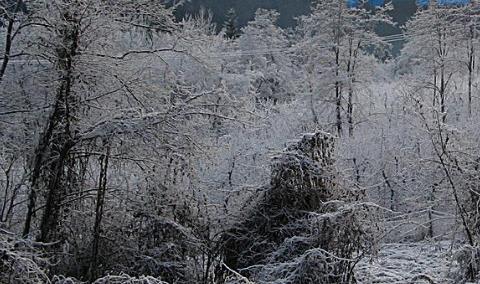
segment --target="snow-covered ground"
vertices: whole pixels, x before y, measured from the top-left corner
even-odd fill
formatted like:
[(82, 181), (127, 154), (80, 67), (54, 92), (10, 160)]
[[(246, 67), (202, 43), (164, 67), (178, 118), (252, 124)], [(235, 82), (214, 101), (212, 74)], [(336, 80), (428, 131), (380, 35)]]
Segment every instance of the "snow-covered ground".
[(356, 272), (358, 283), (366, 284), (375, 283), (396, 283), (400, 284), (427, 283), (446, 284), (455, 282), (452, 278), (452, 272), (456, 270), (458, 264), (453, 257), (455, 249), (451, 250), (451, 243), (447, 242), (441, 242), (435, 245), (424, 243), (384, 244), (379, 251), (377, 258), (366, 258), (356, 266)]

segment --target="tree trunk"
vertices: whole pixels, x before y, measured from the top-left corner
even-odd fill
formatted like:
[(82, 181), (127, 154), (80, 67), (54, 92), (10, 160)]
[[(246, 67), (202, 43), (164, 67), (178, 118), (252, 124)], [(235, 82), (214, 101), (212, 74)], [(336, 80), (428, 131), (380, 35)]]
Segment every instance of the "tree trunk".
[(318, 116), (315, 109), (314, 92), (313, 83), (312, 85), (311, 73), (308, 78), (310, 97), (310, 107), (314, 124), (318, 126), (319, 122)]
[(428, 233), (429, 237), (432, 238), (434, 237), (434, 233), (433, 214), (434, 205), (435, 199), (436, 187), (434, 184), (432, 187), (432, 192), (431, 190), (429, 201), (430, 201), (430, 205), (428, 211), (429, 224)]
[[(10, 58), (11, 54), (11, 50), (13, 39), (13, 28), (15, 23), (15, 19), (16, 15), (18, 12), (22, 3), (22, 0), (17, 0), (12, 14), (8, 17), (7, 30), (5, 41), (5, 47), (3, 59), (2, 63), (0, 67), (0, 82), (1, 82), (6, 71)], [(8, 12), (6, 12), (7, 14), (8, 16)]]
[(349, 38), (349, 56), (347, 64), (348, 84), (348, 90), (347, 113), (347, 117), (349, 128), (349, 136), (353, 138), (354, 132), (354, 121), (353, 117), (354, 111), (354, 106), (353, 102), (354, 98), (354, 84), (356, 79), (355, 72), (358, 55), (358, 51), (362, 45), (360, 39), (354, 47), (354, 42), (353, 38)]
[(384, 179), (385, 183), (388, 188), (390, 192), (390, 198), (389, 196), (390, 204), (390, 209), (391, 211), (395, 211), (395, 193), (394, 189), (391, 184), (390, 181), (385, 172), (385, 170), (383, 170), (382, 173), (382, 175)]
[(349, 42), (349, 56), (347, 64), (348, 88), (347, 112), (347, 117), (349, 128), (349, 136), (352, 137), (353, 135), (353, 127), (354, 129), (353, 122), (353, 41), (350, 37)]
[(437, 69), (435, 65), (433, 72), (434, 70), (433, 85), (433, 98), (432, 103), (434, 108), (435, 107), (437, 102), (437, 80), (438, 75), (437, 74)]
[(445, 72), (445, 68), (443, 60), (442, 62), (440, 78), (440, 93), (439, 91), (440, 99), (440, 108), (442, 120), (443, 123), (446, 123), (447, 118), (446, 107), (446, 89)]
[(53, 134), (54, 130), (57, 126), (60, 114), (60, 110), (59, 105), (60, 101), (58, 99), (53, 110), (52, 114), (49, 118), (47, 127), (43, 134), (37, 147), (35, 151), (35, 155), (31, 166), (32, 168), (32, 172), (30, 180), (30, 192), (28, 198), (27, 212), (26, 214), (23, 232), (23, 236), (26, 237), (30, 234), (31, 225), (34, 215), (36, 203), (37, 193), (42, 172), (42, 166), (44, 163)]
[(474, 28), (473, 26), (470, 26), (470, 41), (469, 45), (470, 45), (468, 59), (468, 90), (468, 115), (471, 116), (472, 114), (472, 94), (473, 74), (475, 66), (475, 50), (474, 43), (473, 41), (475, 37), (475, 33)]
[(335, 62), (336, 66), (335, 75), (335, 89), (336, 111), (336, 119), (337, 135), (342, 136), (343, 129), (342, 128), (342, 116), (341, 112), (342, 106), (342, 93), (341, 82), (339, 81), (340, 65), (340, 51), (338, 45), (335, 49)]
[(56, 230), (58, 223), (62, 199), (62, 195), (58, 190), (63, 187), (62, 179), (64, 174), (64, 169), (68, 154), (74, 143), (69, 141), (58, 150), (58, 157), (52, 164), (48, 178), (49, 182), (47, 189), (48, 189), (46, 204), (40, 226), (40, 235), (38, 240), (42, 242), (47, 242), (53, 240), (56, 236)]
[(105, 199), (105, 194), (107, 190), (107, 180), (108, 166), (110, 151), (110, 146), (107, 145), (107, 149), (105, 154), (101, 156), (100, 161), (100, 171), (98, 187), (96, 203), (95, 220), (93, 231), (92, 252), (90, 266), (90, 281), (93, 282), (97, 276), (97, 272), (96, 268), (98, 263), (98, 253), (100, 241), (101, 223), (103, 216), (104, 203)]
[[(65, 166), (68, 161), (70, 149), (75, 145), (75, 138), (72, 132), (72, 125), (74, 114), (78, 106), (74, 96), (72, 88), (74, 81), (73, 68), (74, 70), (73, 62), (77, 53), (79, 37), (79, 29), (78, 20), (67, 11), (63, 16), (65, 24), (59, 32), (59, 36), (62, 41), (56, 50), (57, 58), (57, 69), (60, 75), (59, 86), (57, 90), (54, 110), (48, 122), (47, 130), (38, 147), (33, 167), (32, 180), (32, 185), (24, 230), (24, 235), (27, 235), (30, 231), (33, 214), (35, 208), (36, 188), (41, 184), (46, 185), (46, 202), (40, 227), (40, 232), (39, 241), (47, 242), (52, 240), (56, 235), (57, 225), (64, 193), (61, 189), (65, 186)], [(43, 172), (42, 165), (47, 163), (51, 163), (46, 173)], [(41, 182), (41, 178), (45, 179)]]

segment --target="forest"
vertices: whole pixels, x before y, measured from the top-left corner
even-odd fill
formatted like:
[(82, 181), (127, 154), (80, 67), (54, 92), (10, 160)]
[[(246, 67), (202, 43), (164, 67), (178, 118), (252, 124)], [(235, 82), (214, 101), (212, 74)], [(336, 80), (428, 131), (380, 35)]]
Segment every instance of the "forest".
[[(284, 28), (291, 27), (296, 25), (296, 17), (310, 13), (310, 7), (314, 1), (310, 0), (298, 0), (294, 1), (284, 0), (245, 0), (241, 1), (233, 0), (189, 0), (176, 10), (175, 14), (180, 18), (187, 14), (197, 14), (202, 8), (212, 12), (212, 17), (214, 22), (219, 24), (216, 28), (221, 28), (223, 23), (226, 19), (227, 11), (232, 8), (236, 11), (238, 18), (238, 24), (242, 27), (248, 23), (248, 21), (253, 20), (256, 9), (260, 8), (267, 9), (276, 9), (280, 14), (277, 21), (277, 25)], [(416, 11), (416, 4), (420, 1), (426, 2), (423, 0), (392, 0), (387, 2), (392, 4), (393, 8), (388, 14), (397, 22), (403, 24), (405, 20), (411, 16)], [(357, 0), (346, 0), (347, 4), (360, 2)], [(382, 3), (386, 2), (382, 0), (367, 0)], [(463, 0), (443, 0), (446, 1), (465, 1)]]
[[(279, 11), (260, 8), (246, 25), (239, 25), (236, 12), (232, 8), (219, 26), (208, 11), (177, 17), (183, 3), (162, 0), (0, 0), (0, 284), (229, 284), (480, 283), (480, 64), (480, 2), (446, 4), (433, 1), (419, 8), (406, 23), (397, 23), (392, 17), (393, 3), (372, 8), (366, 0), (353, 7), (344, 0), (313, 0), (308, 13), (297, 18), (294, 27), (279, 26)], [(386, 36), (377, 33), (381, 25), (397, 26), (398, 34)], [(394, 53), (392, 46), (400, 42), (402, 49)]]

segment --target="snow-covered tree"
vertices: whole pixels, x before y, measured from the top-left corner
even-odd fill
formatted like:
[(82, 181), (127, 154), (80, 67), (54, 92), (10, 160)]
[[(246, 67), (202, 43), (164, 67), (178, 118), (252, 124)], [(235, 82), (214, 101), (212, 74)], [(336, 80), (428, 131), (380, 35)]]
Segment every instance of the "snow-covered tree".
[(311, 109), (314, 123), (319, 123), (318, 111), (316, 110), (318, 101), (332, 104), (336, 107), (334, 112), (335, 120), (334, 124), (337, 134), (342, 136), (346, 121), (350, 136), (352, 136), (355, 124), (354, 117), (355, 105), (361, 101), (358, 97), (360, 86), (365, 87), (364, 78), (371, 78), (375, 64), (375, 60), (372, 54), (382, 57), (385, 52), (387, 46), (375, 32), (377, 25), (390, 22), (386, 12), (388, 8), (380, 8), (373, 11), (368, 11), (364, 4), (352, 9), (345, 0), (329, 0), (327, 1), (317, 1), (313, 4), (311, 15), (302, 17), (298, 30), (302, 37), (297, 45), (299, 61), (306, 69), (305, 80), (306, 84), (302, 84), (303, 92), (311, 96)]
[(292, 73), (290, 59), (288, 54), (289, 42), (286, 33), (281, 28), (276, 25), (279, 16), (278, 12), (272, 10), (258, 9), (255, 15), (255, 19), (242, 29), (242, 34), (238, 39), (238, 49), (241, 55), (240, 61), (235, 65), (243, 67), (241, 71), (245, 73), (251, 82), (252, 91), (255, 93), (259, 102), (266, 101), (271, 101), (276, 102), (287, 99), (292, 95), (291, 84)]
[(239, 35), (240, 32), (238, 27), (237, 16), (235, 11), (232, 7), (231, 9), (229, 9), (226, 15), (226, 19), (224, 25), (224, 30), (225, 36), (229, 39), (236, 39), (240, 34)]

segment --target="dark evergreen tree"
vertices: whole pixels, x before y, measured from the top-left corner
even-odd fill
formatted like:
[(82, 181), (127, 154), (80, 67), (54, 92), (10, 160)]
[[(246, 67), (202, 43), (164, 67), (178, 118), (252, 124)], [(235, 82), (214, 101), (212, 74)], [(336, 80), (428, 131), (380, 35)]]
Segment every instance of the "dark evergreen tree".
[(230, 39), (234, 39), (238, 37), (240, 33), (238, 27), (236, 11), (232, 8), (230, 9), (229, 9), (226, 15), (226, 19), (224, 25), (225, 37)]

